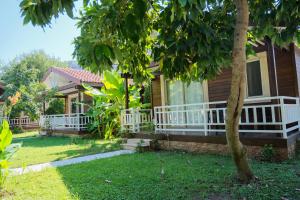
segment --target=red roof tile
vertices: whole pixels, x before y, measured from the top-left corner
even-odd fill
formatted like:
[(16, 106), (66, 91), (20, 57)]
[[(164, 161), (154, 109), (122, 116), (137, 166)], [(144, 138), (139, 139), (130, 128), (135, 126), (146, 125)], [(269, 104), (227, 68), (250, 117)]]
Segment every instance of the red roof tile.
[(64, 68), (52, 67), (50, 70), (50, 72), (56, 72), (68, 78), (77, 83), (84, 83), (82, 82), (89, 83), (101, 83), (101, 77), (86, 70), (81, 70), (69, 68)]

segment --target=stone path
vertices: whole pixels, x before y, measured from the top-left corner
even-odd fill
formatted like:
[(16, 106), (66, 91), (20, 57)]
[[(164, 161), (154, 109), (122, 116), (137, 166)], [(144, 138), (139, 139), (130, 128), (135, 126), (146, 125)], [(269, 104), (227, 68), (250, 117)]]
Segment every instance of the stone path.
[(107, 158), (122, 155), (127, 154), (131, 154), (135, 152), (136, 151), (130, 150), (119, 150), (117, 151), (102, 153), (91, 155), (79, 157), (65, 160), (51, 162), (33, 165), (28, 166), (24, 169), (25, 168), (20, 168), (10, 169), (11, 174), (14, 175), (19, 175), (24, 174), (30, 172), (35, 172), (40, 171), (46, 168), (57, 167), (58, 167), (75, 164), (79, 163), (86, 162), (98, 159)]

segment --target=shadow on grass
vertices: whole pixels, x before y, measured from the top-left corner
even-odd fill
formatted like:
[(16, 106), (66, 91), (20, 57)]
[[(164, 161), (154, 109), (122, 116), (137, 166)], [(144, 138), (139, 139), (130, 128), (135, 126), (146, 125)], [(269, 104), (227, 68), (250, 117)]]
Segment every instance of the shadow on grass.
[(21, 138), (17, 138), (13, 140), (13, 143), (18, 143), (22, 142), (23, 143), (23, 147), (46, 147), (44, 148), (55, 146), (74, 145), (86, 145), (95, 141), (96, 140), (90, 139), (78, 139), (74, 140), (73, 138), (65, 137), (48, 137), (45, 136), (41, 137), (34, 137), (30, 138), (28, 137), (23, 139)]
[[(218, 199), (223, 196), (223, 199), (280, 199), (284, 197), (287, 199), (300, 199), (300, 192), (296, 190), (299, 186), (300, 182), (300, 177), (296, 175), (295, 170), (291, 168), (291, 164), (263, 163), (253, 161), (252, 166), (255, 173), (260, 180), (246, 185), (242, 185), (234, 180), (233, 175), (235, 172), (235, 168), (230, 157), (225, 157), (205, 154), (199, 155), (185, 153), (160, 152), (162, 153), (146, 153), (130, 155), (126, 155), (110, 158), (98, 160), (66, 167), (56, 168), (69, 191), (72, 195), (78, 199), (87, 199), (91, 200), (104, 199)], [(296, 166), (300, 166), (298, 161)]]
[[(121, 148), (119, 141), (114, 143), (110, 143), (96, 144), (90, 144), (89, 147), (82, 149), (75, 149), (63, 151), (56, 153), (50, 154), (52, 155), (56, 155), (58, 156), (56, 160), (62, 160), (68, 158), (72, 158), (89, 155), (107, 152), (112, 151), (120, 150)], [(86, 144), (81, 144), (84, 145), (88, 145)]]

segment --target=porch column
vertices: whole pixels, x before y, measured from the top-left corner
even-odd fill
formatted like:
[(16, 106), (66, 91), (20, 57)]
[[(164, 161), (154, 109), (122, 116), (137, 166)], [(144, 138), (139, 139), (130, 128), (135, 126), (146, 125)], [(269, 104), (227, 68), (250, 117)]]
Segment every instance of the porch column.
[(43, 115), (45, 115), (45, 111), (46, 107), (45, 109), (46, 105), (45, 107), (45, 100), (43, 103)]
[(69, 111), (68, 107), (69, 107), (68, 99), (66, 96), (64, 99), (65, 103), (64, 112), (66, 114), (68, 114), (68, 109)]
[[(78, 92), (78, 103), (81, 103), (81, 93), (79, 89)], [(78, 107), (78, 113), (81, 113), (81, 104), (79, 104)]]
[(125, 74), (125, 109), (129, 109), (129, 99), (128, 84), (128, 76), (129, 75)]
[[(79, 104), (78, 107), (78, 111), (77, 115), (78, 125), (77, 123), (78, 127), (77, 130), (80, 131), (80, 126), (81, 122), (80, 118), (81, 108), (81, 104)], [(79, 89), (78, 92), (78, 103), (81, 103), (81, 93)]]

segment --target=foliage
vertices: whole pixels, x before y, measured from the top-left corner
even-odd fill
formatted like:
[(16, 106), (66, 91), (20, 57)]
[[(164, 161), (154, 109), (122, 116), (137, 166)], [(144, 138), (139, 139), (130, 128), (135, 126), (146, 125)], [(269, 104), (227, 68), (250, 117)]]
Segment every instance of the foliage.
[[(17, 135), (13, 135), (13, 143), (23, 143), (22, 148), (18, 150), (11, 160), (11, 167), (21, 167), (24, 165), (30, 165), (49, 162), (68, 159), (81, 156), (89, 155), (111, 151), (117, 150), (121, 149), (119, 139), (106, 141), (100, 140), (79, 138), (65, 137), (50, 137), (44, 136), (42, 137), (38, 136), (38, 132), (25, 132)], [(38, 155), (40, 156), (33, 156)]]
[[(290, 163), (264, 163), (253, 161), (252, 164), (256, 175), (260, 177), (259, 180), (246, 185), (241, 185), (231, 178), (234, 167), (230, 157), (214, 155), (173, 152), (148, 152), (141, 154), (135, 154), (119, 156), (111, 158), (97, 160), (80, 164), (66, 166), (53, 169), (48, 169), (41, 172), (24, 174), (20, 176), (9, 177), (5, 188), (10, 192), (12, 192), (12, 196), (7, 196), (7, 199), (21, 200), (26, 199), (34, 199), (38, 196), (44, 199), (87, 199), (91, 200), (106, 199), (116, 200), (123, 199), (139, 199), (144, 200), (153, 199), (230, 199), (234, 200), (243, 199), (251, 200), (268, 199), (300, 199), (300, 193), (296, 190), (300, 184), (300, 177), (297, 173), (297, 169), (300, 169), (300, 160), (294, 160)], [(163, 180), (161, 177), (161, 161), (163, 161), (163, 167), (165, 174)], [(109, 179), (111, 183), (104, 181)], [(53, 186), (55, 186), (55, 192), (53, 192)]]
[[(120, 111), (125, 108), (125, 92), (124, 81), (119, 74), (115, 71), (104, 71), (103, 75), (104, 75), (103, 81), (102, 81), (104, 85), (101, 91), (97, 89), (91, 87), (87, 85), (82, 85), (88, 90), (84, 93), (93, 97), (94, 103), (89, 109), (88, 114), (95, 119), (89, 127), (92, 132), (100, 135), (100, 138), (110, 139), (119, 132), (120, 124)], [(140, 101), (139, 92), (135, 86), (129, 86), (129, 106), (132, 108), (140, 106)]]
[(23, 128), (18, 126), (14, 126), (12, 130), (12, 133), (15, 134), (19, 134), (24, 132), (24, 129)]
[(133, 73), (136, 80), (141, 80), (145, 77), (152, 77), (150, 70), (147, 69), (151, 60), (151, 45), (153, 42), (154, 37), (150, 37), (153, 30), (153, 20), (158, 14), (152, 9), (149, 10), (150, 6), (146, 0), (123, 1), (101, 1), (101, 4), (97, 4), (96, 1), (85, 6), (79, 19), (78, 26), (81, 30), (81, 35), (75, 39), (75, 49), (74, 54), (81, 65), (95, 71), (109, 70), (113, 66), (117, 66), (118, 70)]
[(149, 84), (145, 84), (144, 87), (143, 98), (143, 102), (141, 103), (146, 104), (151, 104), (151, 96), (152, 98), (151, 93), (151, 83), (147, 83)]
[(56, 98), (52, 100), (51, 100), (47, 109), (45, 112), (45, 114), (50, 115), (58, 114), (62, 114), (64, 113), (65, 105), (64, 100), (62, 99)]
[(5, 92), (3, 96), (5, 98), (14, 94), (18, 91), (21, 95), (20, 101), (12, 108), (11, 113), (11, 117), (16, 117), (20, 116), (22, 112), (26, 115), (30, 116), (32, 119), (36, 119), (41, 111), (43, 103), (49, 101), (52, 96), (54, 95), (55, 91), (47, 91), (45, 85), (39, 83), (42, 79), (45, 73), (49, 67), (54, 66), (65, 66), (65, 64), (54, 58), (47, 56), (43, 51), (37, 51), (32, 53), (23, 55), (14, 59), (14, 60), (4, 67), (3, 71), (1, 75), (1, 80), (5, 82), (6, 84)]
[(24, 18), (23, 23), (26, 24), (30, 22), (35, 26), (35, 25), (39, 25), (43, 26), (46, 24), (50, 24), (53, 15), (56, 19), (60, 13), (62, 13), (66, 12), (68, 16), (72, 18), (73, 14), (72, 10), (74, 6), (74, 1), (72, 0), (53, 0), (43, 1), (29, 0), (25, 0), (20, 3), (20, 7), (22, 8), (22, 15)]
[[(211, 0), (192, 0), (156, 1), (105, 0), (84, 1), (84, 6), (78, 24), (82, 34), (75, 41), (75, 50), (74, 54), (77, 58), (79, 63), (96, 71), (106, 69), (113, 64), (118, 64), (121, 70), (130, 72), (136, 75), (147, 75), (146, 68), (149, 64), (151, 51), (155, 61), (160, 62), (160, 69), (167, 78), (179, 78), (187, 80), (195, 79), (200, 80), (212, 78), (220, 72), (223, 67), (230, 67), (236, 10), (232, 1), (224, 0), (219, 1)], [(300, 19), (299, 12), (299, 4), (297, 0), (274, 0), (270, 1), (253, 1), (249, 3), (251, 26), (248, 32), (249, 40), (262, 39), (266, 36), (270, 37), (275, 44), (283, 45), (295, 40), (300, 41), (299, 23)], [(33, 0), (23, 0), (20, 6), (25, 20), (43, 26), (49, 24), (52, 16), (56, 17), (59, 13), (54, 5), (55, 0), (33, 4)], [(69, 0), (60, 6), (60, 12), (67, 10), (73, 5)], [(35, 23), (41, 16), (40, 10), (35, 8), (42, 7), (47, 20), (40, 19), (39, 23)], [(252, 52), (250, 44), (247, 52)], [(36, 9), (35, 13), (30, 11)]]
[(6, 171), (8, 168), (8, 160), (16, 150), (17, 148), (17, 146), (15, 145), (11, 145), (12, 139), (12, 132), (10, 131), (8, 122), (5, 120), (3, 120), (2, 124), (0, 127), (0, 191), (2, 188), (8, 172)]
[[(119, 51), (121, 55), (130, 57), (118, 68), (125, 72), (130, 72), (134, 75), (144, 75), (147, 66), (141, 66), (147, 55), (151, 52), (155, 61), (159, 63), (159, 68), (165, 77), (171, 79), (178, 78), (186, 81), (210, 79), (219, 74), (224, 67), (233, 66), (233, 78), (227, 111), (226, 130), (227, 135), (228, 142), (234, 156), (238, 156), (234, 160), (241, 160), (237, 165), (239, 174), (248, 177), (245, 172), (247, 167), (249, 178), (253, 177), (247, 163), (246, 156), (242, 151), (238, 135), (238, 128), (232, 130), (227, 127), (238, 127), (238, 119), (241, 114), (241, 108), (244, 102), (244, 95), (245, 91), (244, 82), (246, 62), (244, 45), (248, 29), (248, 40), (264, 39), (265, 36), (270, 37), (272, 41), (279, 45), (288, 44), (293, 41), (300, 42), (300, 32), (299, 27), (300, 17), (299, 13), (300, 5), (298, 0), (273, 0), (249, 1), (249, 10), (247, 0), (240, 1), (218, 0), (174, 0), (170, 1), (160, 0), (149, 1), (143, 0), (95, 0), (91, 1), (85, 0), (84, 5), (85, 12), (82, 13), (79, 24), (82, 31), (80, 36), (83, 40), (75, 41), (76, 49), (75, 55), (81, 63), (99, 68), (106, 63), (110, 66), (114, 64), (113, 60), (120, 60), (116, 50), (118, 46), (125, 47), (125, 51)], [(41, 26), (49, 24), (52, 16), (57, 17), (58, 12), (51, 3), (55, 0), (33, 4), (28, 4), (24, 7), (24, 2), (31, 2), (35, 0), (23, 0), (21, 7), (25, 19), (35, 24), (38, 18)], [(43, 5), (43, 9), (33, 12), (29, 11)], [(248, 22), (248, 11), (251, 19), (250, 28)], [(238, 12), (244, 19), (236, 19)], [(248, 52), (252, 52), (252, 46), (248, 46)], [(46, 15), (46, 20), (42, 20), (44, 11)], [(243, 163), (246, 168), (241, 168), (241, 163)], [(232, 144), (238, 144), (235, 149)], [(85, 53), (91, 48), (92, 52)], [(236, 44), (235, 49), (232, 44)]]
[(264, 161), (272, 162), (276, 160), (275, 155), (276, 157), (276, 152), (274, 148), (273, 149), (273, 145), (264, 145), (263, 149), (262, 149), (260, 158), (263, 162)]

